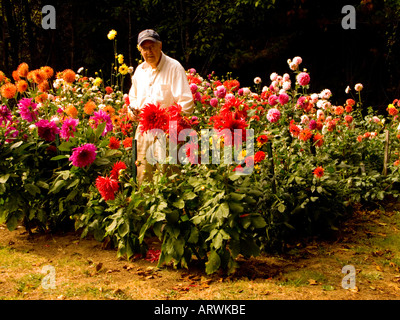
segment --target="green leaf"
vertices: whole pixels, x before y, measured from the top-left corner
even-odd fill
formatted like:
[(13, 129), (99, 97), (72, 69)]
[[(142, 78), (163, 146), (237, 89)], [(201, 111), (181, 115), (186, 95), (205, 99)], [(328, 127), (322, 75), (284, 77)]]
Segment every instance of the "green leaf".
[(187, 200), (192, 200), (198, 196), (193, 192), (189, 191), (191, 192), (187, 192), (183, 194), (182, 199)]
[(128, 234), (129, 230), (129, 224), (127, 222), (123, 222), (118, 228), (118, 232), (120, 236), (121, 237), (123, 238), (124, 237)]
[(199, 237), (199, 233), (198, 229), (194, 226), (192, 226), (190, 236), (187, 241), (188, 243), (192, 243), (194, 244), (198, 242)]
[(242, 213), (244, 210), (244, 208), (242, 204), (235, 202), (229, 202), (229, 208), (232, 212), (237, 213)]
[(242, 200), (246, 197), (246, 194), (233, 192), (229, 194), (229, 197), (234, 201), (238, 202)]
[(102, 134), (104, 131), (106, 126), (106, 122), (101, 122), (103, 123), (100, 123), (97, 127), (95, 131), (95, 135), (96, 139), (99, 139)]
[(53, 157), (49, 160), (56, 161), (63, 159), (69, 158), (69, 155), (58, 155)]
[(18, 141), (20, 142), (17, 142), (13, 144), (10, 146), (10, 150), (17, 148), (23, 144), (23, 141)]
[(100, 158), (96, 158), (94, 162), (95, 165), (100, 166), (107, 165), (111, 163), (112, 162), (108, 159), (104, 157)]
[(58, 150), (61, 151), (65, 152), (69, 152), (74, 145), (72, 142), (66, 141), (64, 142), (63, 142), (58, 146)]
[(258, 215), (254, 216), (252, 216), (251, 219), (252, 225), (256, 228), (264, 228), (267, 224), (262, 216)]
[(36, 194), (40, 194), (41, 192), (39, 188), (33, 184), (25, 184), (25, 190), (29, 192), (32, 196), (35, 196)]
[(10, 176), (10, 174), (6, 174), (0, 177), (0, 183), (4, 184), (5, 183), (6, 183)]
[(175, 202), (172, 203), (173, 206), (179, 209), (183, 209), (185, 205), (185, 203), (183, 199), (182, 198), (178, 198)]
[(61, 189), (66, 183), (66, 181), (64, 180), (58, 180), (52, 187), (49, 191), (49, 193), (54, 193), (54, 194), (58, 193)]
[(219, 268), (221, 264), (221, 260), (217, 252), (213, 250), (212, 250), (209, 255), (208, 260), (205, 265), (206, 265), (206, 272), (207, 274), (211, 274), (217, 271)]
[(18, 223), (18, 219), (13, 215), (11, 215), (7, 222), (7, 226), (8, 230), (12, 231), (16, 228)]

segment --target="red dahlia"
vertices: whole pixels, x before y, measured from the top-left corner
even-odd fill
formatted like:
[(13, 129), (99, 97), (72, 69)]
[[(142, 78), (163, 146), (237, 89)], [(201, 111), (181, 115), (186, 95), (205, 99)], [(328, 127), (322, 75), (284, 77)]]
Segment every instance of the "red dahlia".
[(102, 197), (105, 201), (110, 200), (114, 200), (115, 198), (115, 193), (118, 191), (119, 187), (118, 181), (109, 177), (103, 177), (99, 176), (96, 180), (96, 186), (98, 190)]

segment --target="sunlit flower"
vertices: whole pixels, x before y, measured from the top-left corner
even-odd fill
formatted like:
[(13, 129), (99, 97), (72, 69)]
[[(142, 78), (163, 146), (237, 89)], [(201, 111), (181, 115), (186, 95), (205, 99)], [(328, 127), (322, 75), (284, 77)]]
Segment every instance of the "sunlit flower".
[(255, 77), (254, 79), (254, 83), (257, 85), (261, 83), (262, 81), (260, 77)]
[(117, 59), (119, 64), (123, 64), (124, 60), (124, 56), (122, 54), (118, 54), (120, 55), (117, 55)]
[(112, 136), (111, 138), (110, 136), (110, 139), (108, 147), (111, 149), (119, 149), (120, 145), (120, 139), (119, 141), (116, 137)]
[(107, 37), (109, 40), (113, 40), (116, 36), (117, 34), (117, 30), (116, 32), (113, 28), (112, 30), (110, 30), (107, 36)]
[(130, 148), (132, 147), (133, 139), (133, 137), (126, 137), (122, 142), (123, 145), (125, 149)]
[(268, 110), (267, 116), (268, 122), (269, 120), (272, 124), (273, 123), (277, 122), (280, 118), (281, 114), (279, 110), (275, 108), (273, 108)]
[(153, 104), (147, 104), (141, 109), (140, 118), (140, 131), (143, 135), (143, 133), (153, 129), (162, 129), (165, 133), (168, 129), (168, 123), (169, 117), (165, 109), (158, 104), (157, 105)]
[(50, 121), (43, 119), (41, 120), (35, 124), (38, 129), (38, 133), (39, 137), (49, 142), (51, 142), (55, 140), (56, 134), (60, 134), (60, 130), (57, 126), (57, 125), (54, 121)]
[(121, 73), (122, 75), (126, 75), (128, 72), (128, 68), (126, 64), (122, 64), (119, 68), (118, 70), (120, 74)]
[(13, 84), (9, 82), (4, 84), (0, 87), (0, 92), (1, 96), (7, 99), (12, 99), (15, 95), (17, 91), (17, 87)]
[(5, 125), (12, 120), (12, 114), (10, 109), (5, 105), (1, 105), (0, 108), (0, 125), (1, 127), (4, 121), (4, 125)]
[(28, 74), (29, 70), (29, 67), (27, 63), (24, 62), (22, 63), (18, 66), (17, 70), (19, 77), (23, 77), (26, 78)]
[(70, 117), (73, 118), (77, 118), (78, 114), (78, 110), (76, 109), (74, 105), (70, 104), (65, 108), (64, 112)]
[(36, 120), (38, 116), (37, 105), (31, 98), (23, 98), (18, 102), (18, 107), (21, 118), (29, 122)]
[(92, 128), (97, 128), (100, 123), (106, 123), (106, 125), (102, 134), (102, 136), (105, 136), (107, 132), (111, 131), (113, 130), (113, 126), (111, 118), (107, 113), (101, 110), (97, 112), (94, 112), (93, 116), (90, 117), (89, 120), (90, 123)]
[(296, 78), (298, 84), (302, 86), (304, 86), (308, 85), (310, 81), (310, 77), (308, 73), (304, 72), (302, 72), (298, 74)]
[(319, 166), (313, 170), (313, 173), (315, 177), (320, 178), (324, 175), (324, 169), (320, 166)]
[(26, 91), (28, 87), (28, 83), (24, 80), (20, 80), (16, 82), (16, 86), (19, 93), (22, 93)]
[(60, 134), (61, 137), (67, 141), (69, 141), (70, 137), (74, 137), (74, 132), (76, 132), (77, 125), (79, 124), (79, 120), (78, 119), (70, 118), (66, 118), (63, 123)]
[(118, 190), (119, 189), (119, 185), (118, 180), (113, 179), (109, 177), (103, 177), (99, 176), (96, 180), (96, 186), (100, 194), (105, 201), (112, 200), (116, 199), (115, 198), (115, 194)]
[(62, 79), (66, 82), (72, 84), (75, 80), (76, 75), (74, 71), (70, 69), (67, 69), (62, 72)]
[(355, 85), (355, 89), (358, 93), (359, 92), (363, 89), (363, 85), (360, 83), (359, 83)]
[(262, 161), (266, 158), (266, 156), (265, 152), (261, 151), (257, 151), (254, 156), (254, 162), (257, 163), (261, 162)]
[(83, 167), (87, 166), (91, 164), (95, 161), (97, 148), (94, 144), (88, 143), (72, 149), (73, 152), (69, 159), (75, 167)]

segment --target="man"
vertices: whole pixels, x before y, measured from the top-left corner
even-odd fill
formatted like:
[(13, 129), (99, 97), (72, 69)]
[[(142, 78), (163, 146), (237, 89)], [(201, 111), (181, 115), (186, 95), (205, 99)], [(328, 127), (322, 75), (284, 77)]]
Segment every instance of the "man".
[[(186, 115), (190, 115), (194, 109), (194, 102), (185, 71), (181, 64), (176, 60), (166, 55), (162, 51), (162, 44), (161, 39), (158, 33), (150, 29), (146, 29), (139, 33), (138, 38), (138, 47), (145, 61), (137, 67), (132, 78), (132, 85), (129, 92), (130, 106), (131, 111), (134, 116), (138, 115), (141, 109), (148, 103), (159, 104), (163, 107), (167, 107), (176, 103), (182, 106), (182, 112)], [(144, 179), (150, 179), (152, 176), (152, 171), (153, 167), (146, 161), (146, 152), (150, 146), (154, 143), (154, 138), (149, 134), (140, 135), (140, 128), (138, 128), (135, 135), (137, 142), (137, 163), (139, 163), (137, 170), (137, 180), (138, 184), (142, 183)]]

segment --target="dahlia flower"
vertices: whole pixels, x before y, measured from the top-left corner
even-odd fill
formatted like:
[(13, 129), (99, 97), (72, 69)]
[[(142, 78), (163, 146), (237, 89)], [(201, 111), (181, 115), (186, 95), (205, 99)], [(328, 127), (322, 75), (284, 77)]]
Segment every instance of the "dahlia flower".
[(157, 105), (153, 104), (147, 104), (141, 109), (140, 118), (140, 130), (141, 134), (153, 129), (162, 129), (165, 133), (168, 129), (168, 123), (169, 117), (167, 111), (158, 104)]
[(110, 178), (113, 179), (118, 180), (120, 172), (120, 170), (124, 170), (127, 169), (125, 162), (121, 161), (119, 161), (114, 164), (110, 174)]
[(304, 72), (302, 72), (297, 75), (296, 79), (299, 85), (304, 86), (308, 85), (310, 81), (310, 77), (308, 73)]
[(279, 110), (275, 108), (271, 108), (273, 109), (269, 109), (267, 115), (267, 119), (272, 123), (273, 123), (277, 122), (280, 118), (281, 114)]
[(96, 158), (96, 153), (97, 147), (93, 144), (88, 143), (83, 145), (79, 147), (72, 149), (73, 152), (69, 159), (75, 167), (84, 167), (89, 165), (93, 163)]
[(23, 98), (18, 102), (19, 111), (21, 118), (29, 122), (32, 122), (37, 119), (38, 112), (37, 111), (37, 104), (30, 98)]
[(55, 140), (56, 134), (60, 133), (60, 129), (57, 126), (57, 125), (54, 121), (50, 121), (43, 119), (41, 120), (35, 124), (38, 129), (38, 133), (39, 137), (49, 142), (51, 142)]
[(103, 199), (106, 201), (115, 199), (115, 193), (118, 191), (119, 187), (118, 181), (109, 177), (103, 177), (99, 176), (96, 180), (96, 186)]
[(67, 141), (69, 141), (70, 137), (74, 137), (73, 131), (74, 132), (76, 132), (76, 128), (79, 123), (79, 121), (78, 119), (70, 118), (66, 118), (63, 123), (60, 133), (60, 136)]
[(320, 166), (319, 166), (313, 170), (313, 173), (315, 177), (320, 178), (324, 175), (324, 169)]
[(102, 134), (102, 136), (105, 136), (107, 132), (111, 131), (113, 130), (113, 126), (112, 121), (109, 115), (105, 112), (101, 110), (97, 112), (94, 112), (94, 115), (89, 118), (89, 123), (92, 123), (94, 128), (98, 128), (96, 127), (101, 123), (106, 122), (106, 126)]
[(4, 121), (4, 123), (5, 125), (12, 120), (12, 114), (10, 109), (5, 105), (1, 105), (0, 108), (0, 127)]

